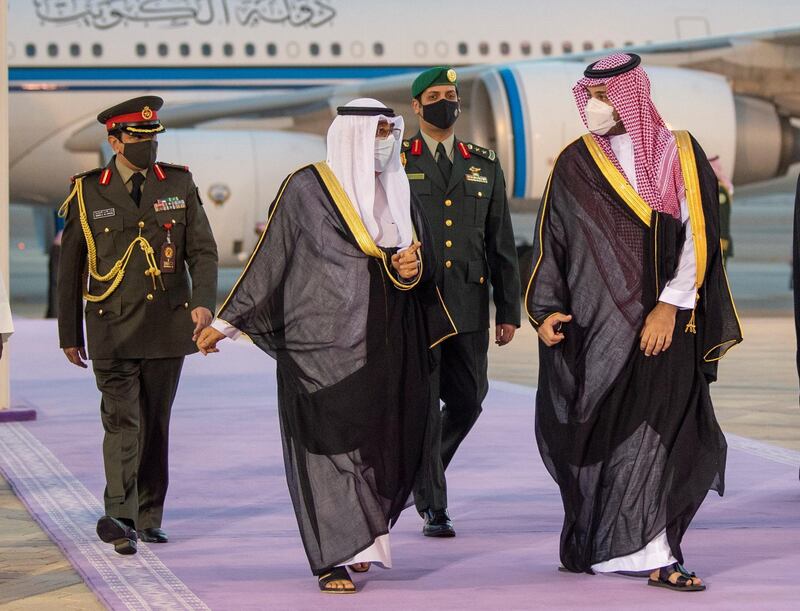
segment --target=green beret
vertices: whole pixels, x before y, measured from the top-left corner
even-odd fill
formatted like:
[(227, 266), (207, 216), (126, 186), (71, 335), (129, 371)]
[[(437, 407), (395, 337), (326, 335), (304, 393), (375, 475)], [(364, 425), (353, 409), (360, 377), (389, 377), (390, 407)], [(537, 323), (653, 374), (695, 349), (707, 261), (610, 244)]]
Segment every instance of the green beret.
[(412, 87), (412, 97), (416, 98), (428, 88), (433, 86), (442, 85), (452, 85), (457, 87), (457, 77), (456, 72), (451, 66), (438, 66), (422, 72), (413, 82)]

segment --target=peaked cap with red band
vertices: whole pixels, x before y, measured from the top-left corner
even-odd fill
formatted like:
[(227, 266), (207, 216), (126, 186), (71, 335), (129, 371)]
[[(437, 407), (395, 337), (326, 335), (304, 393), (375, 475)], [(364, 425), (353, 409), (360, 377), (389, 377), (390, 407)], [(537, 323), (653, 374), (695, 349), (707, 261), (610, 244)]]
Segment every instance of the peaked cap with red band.
[(144, 136), (162, 132), (166, 130), (158, 118), (157, 112), (163, 105), (163, 99), (157, 96), (141, 96), (121, 103), (102, 112), (97, 116), (97, 120), (106, 127), (107, 131), (122, 130), (136, 136)]
[[(581, 117), (587, 126), (585, 108), (590, 96), (587, 87), (606, 84), (608, 97), (633, 143), (637, 191), (652, 209), (680, 218), (680, 200), (686, 195), (675, 138), (651, 100), (649, 79), (644, 69), (639, 66), (641, 59), (635, 54), (618, 53), (606, 57), (590, 65), (573, 88), (573, 93)], [(611, 147), (609, 136), (591, 135), (620, 172), (624, 172)]]

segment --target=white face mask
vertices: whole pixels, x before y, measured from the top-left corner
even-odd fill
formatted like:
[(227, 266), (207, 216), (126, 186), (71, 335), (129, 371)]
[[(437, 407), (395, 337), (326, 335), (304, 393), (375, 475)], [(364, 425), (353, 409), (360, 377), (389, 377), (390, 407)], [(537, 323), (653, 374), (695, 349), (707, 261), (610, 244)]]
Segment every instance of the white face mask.
[(593, 133), (599, 135), (605, 135), (619, 122), (613, 119), (614, 110), (613, 107), (595, 98), (590, 98), (587, 103), (585, 109), (585, 113), (588, 129)]
[(397, 141), (393, 136), (389, 136), (387, 139), (375, 139), (375, 154), (374, 152), (375, 168), (375, 172), (383, 172), (388, 166), (392, 158), (395, 145)]

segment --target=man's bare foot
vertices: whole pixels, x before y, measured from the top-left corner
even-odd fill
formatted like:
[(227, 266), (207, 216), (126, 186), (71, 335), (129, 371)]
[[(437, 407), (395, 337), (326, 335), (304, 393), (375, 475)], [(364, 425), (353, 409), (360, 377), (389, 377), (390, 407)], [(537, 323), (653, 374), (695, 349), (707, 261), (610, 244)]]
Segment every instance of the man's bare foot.
[(356, 593), (356, 588), (351, 579), (345, 567), (340, 566), (334, 568), (332, 571), (318, 578), (319, 587), (322, 592), (336, 594), (345, 594)]
[(361, 563), (356, 563), (349, 566), (350, 569), (358, 573), (362, 573), (366, 572), (370, 569), (371, 563), (367, 562)]

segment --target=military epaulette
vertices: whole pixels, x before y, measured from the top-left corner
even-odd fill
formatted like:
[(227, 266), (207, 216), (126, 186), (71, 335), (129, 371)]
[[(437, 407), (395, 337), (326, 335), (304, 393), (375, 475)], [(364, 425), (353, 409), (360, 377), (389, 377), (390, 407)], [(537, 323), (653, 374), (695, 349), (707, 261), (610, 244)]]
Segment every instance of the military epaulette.
[(496, 160), (496, 155), (495, 151), (478, 146), (472, 143), (464, 143), (467, 150), (471, 153), (478, 155), (487, 159), (490, 161), (495, 162)]
[(161, 166), (179, 170), (186, 172), (189, 172), (189, 167), (185, 165), (163, 162), (159, 161), (156, 165), (160, 165)]
[(78, 178), (82, 178), (96, 173), (100, 173), (107, 168), (100, 167), (96, 168), (76, 174), (71, 177), (71, 183), (75, 183)]

